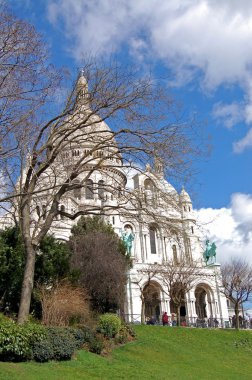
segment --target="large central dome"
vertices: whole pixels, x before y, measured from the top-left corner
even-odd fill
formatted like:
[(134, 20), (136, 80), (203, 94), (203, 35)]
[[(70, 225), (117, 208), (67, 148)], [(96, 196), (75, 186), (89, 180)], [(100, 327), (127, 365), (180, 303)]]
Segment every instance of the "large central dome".
[(117, 171), (119, 176), (123, 176), (123, 183), (126, 183), (126, 179), (124, 174), (122, 171), (122, 159), (113, 133), (105, 121), (95, 114), (90, 105), (90, 99), (87, 82), (82, 74), (79, 78), (75, 87), (76, 101), (76, 105), (73, 113), (66, 118), (62, 129), (62, 133), (64, 136), (64, 143), (63, 143), (61, 156), (65, 166), (73, 165), (79, 162), (89, 168), (91, 166), (95, 167), (99, 170), (113, 170), (113, 172)]

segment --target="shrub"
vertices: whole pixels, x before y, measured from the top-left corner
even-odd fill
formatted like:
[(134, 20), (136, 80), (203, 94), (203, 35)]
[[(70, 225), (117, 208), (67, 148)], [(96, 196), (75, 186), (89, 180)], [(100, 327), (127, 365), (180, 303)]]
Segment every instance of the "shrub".
[(0, 313), (0, 324), (2, 324), (2, 323), (10, 321), (10, 320), (7, 316), (2, 313)]
[(44, 338), (44, 339), (38, 342), (35, 342), (32, 347), (33, 359), (39, 362), (46, 362), (53, 359), (54, 357), (54, 351), (50, 341), (48, 338)]
[(100, 337), (94, 335), (90, 341), (89, 344), (89, 351), (93, 353), (100, 354), (101, 354), (102, 351), (104, 347), (104, 344)]
[(89, 341), (87, 338), (86, 332), (82, 329), (78, 328), (67, 328), (67, 331), (71, 334), (74, 339), (75, 343), (75, 347), (78, 349), (80, 349), (83, 345)]
[(127, 324), (125, 323), (124, 325), (127, 331), (128, 335), (129, 335), (134, 338), (135, 336), (136, 338), (136, 333), (134, 329), (133, 325)]
[(40, 288), (40, 296), (42, 308), (42, 321), (44, 325), (51, 326), (69, 326), (71, 322), (77, 321), (78, 323), (85, 322), (89, 317), (89, 303), (88, 299), (87, 294), (84, 289), (74, 286), (66, 281), (62, 281), (58, 283), (52, 288), (48, 290), (45, 286)]
[(32, 358), (32, 346), (35, 341), (39, 342), (43, 339), (45, 335), (45, 331), (43, 327), (39, 325), (33, 324), (27, 324), (23, 326), (16, 325), (12, 320), (2, 321), (0, 328), (0, 359), (8, 361), (24, 361)]
[(34, 342), (33, 347), (33, 358), (37, 361), (41, 362), (45, 362), (49, 360), (66, 360), (70, 359), (74, 352), (77, 346), (74, 336), (68, 330), (64, 328), (55, 327), (51, 327), (46, 329), (46, 335), (44, 339), (38, 342)]
[(122, 326), (115, 338), (115, 343), (117, 343), (122, 344), (127, 342), (128, 340), (128, 335), (129, 337), (128, 332), (126, 326)]
[(118, 334), (120, 329), (122, 325), (121, 319), (115, 314), (109, 313), (103, 314), (105, 315), (100, 316), (98, 327), (98, 331), (102, 333), (105, 337), (110, 338), (116, 337), (114, 336), (117, 334)]
[(82, 330), (84, 334), (84, 338), (86, 342), (90, 342), (93, 338), (95, 335), (95, 331), (90, 328), (90, 327), (85, 326), (80, 329)]
[(124, 323), (123, 322), (122, 326), (119, 331), (115, 338), (115, 343), (117, 343), (121, 344), (125, 343), (130, 340), (131, 340), (131, 338), (136, 336), (135, 332), (132, 325), (131, 325)]

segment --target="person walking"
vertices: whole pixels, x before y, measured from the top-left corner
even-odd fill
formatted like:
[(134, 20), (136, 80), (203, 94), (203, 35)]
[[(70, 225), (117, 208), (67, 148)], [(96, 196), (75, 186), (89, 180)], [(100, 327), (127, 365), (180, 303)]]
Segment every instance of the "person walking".
[(168, 312), (164, 312), (163, 317), (162, 315), (162, 320), (163, 326), (168, 326), (168, 323), (169, 319), (167, 313)]

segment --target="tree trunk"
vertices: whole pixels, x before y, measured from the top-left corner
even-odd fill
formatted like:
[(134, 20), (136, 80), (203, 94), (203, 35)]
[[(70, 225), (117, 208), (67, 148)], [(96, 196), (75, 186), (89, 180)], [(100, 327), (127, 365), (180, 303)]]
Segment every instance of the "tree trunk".
[(236, 315), (235, 328), (238, 329), (239, 329), (239, 304), (237, 303), (235, 303), (235, 317)]
[(177, 326), (180, 326), (180, 306), (179, 304), (176, 308), (177, 318)]
[(145, 306), (144, 297), (141, 297), (141, 324), (145, 324)]
[(18, 324), (22, 324), (26, 322), (29, 316), (30, 306), (33, 287), (34, 282), (35, 260), (36, 253), (35, 249), (31, 243), (29, 242), (25, 242), (26, 257), (26, 261), (23, 281), (20, 302), (19, 310), (18, 315), (18, 321), (17, 319)]

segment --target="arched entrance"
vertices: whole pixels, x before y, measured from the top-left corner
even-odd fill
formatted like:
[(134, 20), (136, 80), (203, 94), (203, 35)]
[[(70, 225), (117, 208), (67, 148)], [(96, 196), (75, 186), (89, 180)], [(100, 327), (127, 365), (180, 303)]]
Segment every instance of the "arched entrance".
[(176, 321), (177, 324), (181, 324), (182, 322), (186, 322), (187, 311), (186, 298), (185, 293), (182, 285), (181, 287), (180, 283), (177, 283), (172, 286), (171, 291), (170, 309), (172, 322)]
[(205, 284), (201, 284), (196, 287), (195, 292), (195, 299), (196, 299), (195, 303), (196, 309), (196, 313), (199, 319), (210, 318), (214, 315), (213, 314), (211, 299), (212, 299), (211, 290), (209, 286)]
[(143, 293), (144, 301), (145, 319), (147, 320), (152, 319), (154, 318), (156, 322), (160, 322), (161, 306), (161, 296), (160, 298), (161, 289), (160, 285), (154, 282), (150, 283), (144, 287)]

